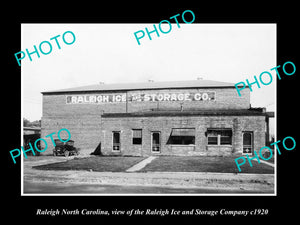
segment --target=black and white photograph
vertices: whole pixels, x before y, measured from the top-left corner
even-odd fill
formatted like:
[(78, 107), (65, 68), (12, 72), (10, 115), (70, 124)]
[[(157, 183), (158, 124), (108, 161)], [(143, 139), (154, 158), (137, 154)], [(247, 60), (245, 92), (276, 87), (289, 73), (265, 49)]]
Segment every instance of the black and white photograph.
[(17, 220), (32, 224), (139, 224), (225, 224), (229, 223), (250, 224), (272, 223), (280, 219), (295, 220), (298, 214), (297, 197), (298, 152), (297, 147), (297, 94), (296, 20), (295, 5), (288, 2), (268, 4), (249, 2), (232, 3), (200, 2), (196, 5), (158, 4), (151, 2), (124, 3), (80, 2), (40, 3), (36, 5), (26, 2), (23, 7), (20, 3), (5, 8), (3, 43), (4, 66), (2, 96), (3, 120), (9, 121), (3, 130), (2, 182), (5, 207), (2, 212), (5, 220), (13, 223)]
[[(276, 194), (276, 159), (275, 147), (259, 150), (275, 141), (276, 83), (276, 72), (269, 69), (276, 67), (276, 24), (200, 24), (186, 23), (181, 19), (179, 24), (167, 22), (158, 25), (148, 24), (22, 24), (22, 49), (29, 49), (22, 61), (22, 106), (24, 149), (31, 149), (27, 158), (23, 157), (23, 194), (133, 194), (159, 194), (198, 194), (202, 195), (221, 194), (252, 194), (267, 195)], [(41, 42), (35, 53), (32, 44)], [(260, 161), (261, 157), (273, 159)], [(170, 30), (167, 34), (160, 32)]]

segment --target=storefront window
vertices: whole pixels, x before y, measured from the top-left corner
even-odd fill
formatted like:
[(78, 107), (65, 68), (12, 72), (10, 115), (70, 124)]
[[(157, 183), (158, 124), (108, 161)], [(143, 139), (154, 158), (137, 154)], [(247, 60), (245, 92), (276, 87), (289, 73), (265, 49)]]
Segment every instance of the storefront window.
[(232, 130), (230, 129), (213, 129), (213, 128), (207, 130), (207, 141), (208, 145), (232, 145)]
[(173, 128), (167, 144), (176, 145), (194, 145), (195, 143), (195, 128)]

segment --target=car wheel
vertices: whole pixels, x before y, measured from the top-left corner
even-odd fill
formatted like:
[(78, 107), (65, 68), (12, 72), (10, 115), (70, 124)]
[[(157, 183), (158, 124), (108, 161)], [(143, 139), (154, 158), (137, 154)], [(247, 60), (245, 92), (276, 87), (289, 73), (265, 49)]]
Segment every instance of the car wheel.
[(68, 157), (69, 155), (69, 151), (66, 150), (64, 153), (65, 157)]

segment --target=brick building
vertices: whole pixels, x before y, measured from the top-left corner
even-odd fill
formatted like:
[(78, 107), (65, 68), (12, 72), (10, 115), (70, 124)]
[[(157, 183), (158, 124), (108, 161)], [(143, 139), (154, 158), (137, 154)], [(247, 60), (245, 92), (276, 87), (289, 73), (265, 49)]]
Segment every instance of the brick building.
[[(135, 155), (139, 156), (152, 155), (224, 155), (253, 153), (266, 145), (266, 135), (268, 135), (268, 115), (263, 108), (250, 108), (250, 88), (243, 89), (243, 95), (239, 97), (233, 83), (204, 80), (196, 80), (192, 81), (134, 83), (130, 84), (100, 84), (60, 90), (43, 92), (42, 137), (66, 127), (71, 133), (71, 139), (75, 141), (75, 146), (92, 151), (101, 143), (101, 155)], [(44, 154), (52, 154), (50, 147)], [(50, 139), (46, 142), (52, 143)]]

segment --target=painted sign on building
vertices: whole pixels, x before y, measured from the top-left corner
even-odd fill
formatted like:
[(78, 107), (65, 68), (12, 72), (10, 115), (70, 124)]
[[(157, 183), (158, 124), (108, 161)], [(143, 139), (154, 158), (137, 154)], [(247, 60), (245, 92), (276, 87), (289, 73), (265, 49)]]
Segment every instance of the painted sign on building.
[(176, 93), (172, 92), (168, 93), (148, 93), (142, 92), (144, 93), (132, 93), (128, 94), (124, 93), (120, 94), (105, 94), (83, 95), (70, 95), (66, 96), (66, 104), (91, 104), (108, 103), (127, 102), (125, 101), (134, 102), (140, 102), (175, 101), (211, 101), (215, 100), (215, 92), (192, 92)]

